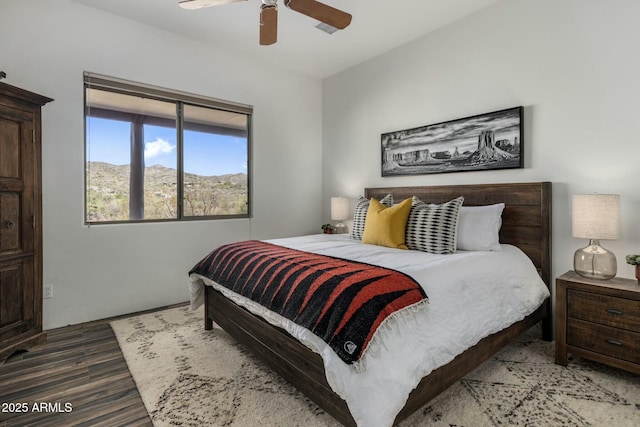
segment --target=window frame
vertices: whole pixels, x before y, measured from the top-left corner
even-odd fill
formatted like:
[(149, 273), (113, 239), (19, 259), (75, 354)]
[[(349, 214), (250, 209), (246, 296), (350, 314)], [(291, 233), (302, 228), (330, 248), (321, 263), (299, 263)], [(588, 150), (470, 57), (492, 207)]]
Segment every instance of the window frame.
[[(88, 72), (84, 72), (83, 86), (84, 130), (84, 224), (88, 226), (114, 224), (149, 223), (193, 221), (252, 218), (252, 123), (253, 107), (249, 105), (178, 91), (106, 76)], [(88, 221), (88, 200), (89, 176), (87, 165), (89, 161), (88, 154), (89, 143), (87, 132), (87, 118), (94, 117), (90, 113), (91, 108), (87, 103), (87, 89), (94, 89), (172, 103), (176, 105), (176, 149), (177, 153), (176, 178), (176, 205), (177, 210), (175, 218), (136, 219), (100, 221)], [(216, 215), (185, 215), (184, 206), (184, 132), (185, 128), (184, 119), (184, 109), (186, 105), (236, 113), (245, 115), (247, 120), (246, 129), (247, 175), (247, 212), (242, 214)], [(103, 110), (113, 112), (115, 116), (121, 113), (113, 110)], [(122, 116), (129, 114), (135, 117), (135, 114), (122, 112)], [(99, 116), (108, 119), (109, 117)]]

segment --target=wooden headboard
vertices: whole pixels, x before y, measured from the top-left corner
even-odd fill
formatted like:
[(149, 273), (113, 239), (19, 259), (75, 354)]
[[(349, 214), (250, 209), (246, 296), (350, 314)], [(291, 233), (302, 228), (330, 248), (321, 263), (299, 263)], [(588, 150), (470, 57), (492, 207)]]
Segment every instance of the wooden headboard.
[(412, 196), (416, 196), (426, 203), (443, 203), (461, 195), (464, 196), (464, 205), (471, 206), (505, 203), (505, 208), (502, 215), (503, 224), (500, 233), (500, 243), (511, 244), (518, 247), (530, 257), (547, 286), (551, 287), (551, 191), (552, 187), (550, 182), (535, 182), (529, 183), (486, 184), (433, 186), (365, 188), (364, 195), (367, 199), (373, 197), (380, 199), (391, 192), (396, 202)]

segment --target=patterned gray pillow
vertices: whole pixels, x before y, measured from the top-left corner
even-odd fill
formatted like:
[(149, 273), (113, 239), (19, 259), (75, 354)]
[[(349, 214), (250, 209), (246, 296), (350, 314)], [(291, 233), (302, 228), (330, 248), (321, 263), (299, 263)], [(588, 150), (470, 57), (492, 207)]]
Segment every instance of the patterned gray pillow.
[(409, 249), (417, 250), (437, 254), (451, 254), (456, 251), (457, 229), (460, 208), (463, 204), (464, 199), (462, 196), (442, 204), (426, 204), (414, 196), (406, 230), (406, 244)]
[[(353, 225), (351, 230), (350, 237), (354, 239), (361, 240), (363, 235), (366, 217), (370, 202), (370, 200), (363, 197), (360, 197), (355, 205), (354, 214)], [(380, 199), (380, 202), (387, 207), (391, 207), (393, 204), (393, 198), (392, 194), (387, 194), (384, 198)]]

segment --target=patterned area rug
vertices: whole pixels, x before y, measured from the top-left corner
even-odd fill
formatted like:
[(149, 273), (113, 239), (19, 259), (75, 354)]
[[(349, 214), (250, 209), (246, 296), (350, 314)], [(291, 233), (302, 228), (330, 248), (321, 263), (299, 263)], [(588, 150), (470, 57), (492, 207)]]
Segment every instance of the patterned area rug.
[[(190, 426), (340, 426), (336, 421), (250, 354), (216, 325), (212, 331), (204, 331), (202, 309), (192, 313), (186, 306), (117, 321), (111, 323), (142, 398), (156, 427), (173, 425)], [(532, 330), (436, 398), (401, 424), (402, 427), (433, 426), (617, 426), (640, 426), (640, 376), (579, 359), (571, 360), (567, 368), (554, 365), (554, 345), (539, 339), (539, 331)]]

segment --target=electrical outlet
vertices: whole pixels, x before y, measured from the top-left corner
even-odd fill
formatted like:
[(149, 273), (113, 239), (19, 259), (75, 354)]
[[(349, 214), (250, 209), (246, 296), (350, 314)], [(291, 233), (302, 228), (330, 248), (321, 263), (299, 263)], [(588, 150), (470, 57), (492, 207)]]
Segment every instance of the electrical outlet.
[(53, 298), (53, 285), (49, 284), (45, 284), (43, 288), (43, 299)]

